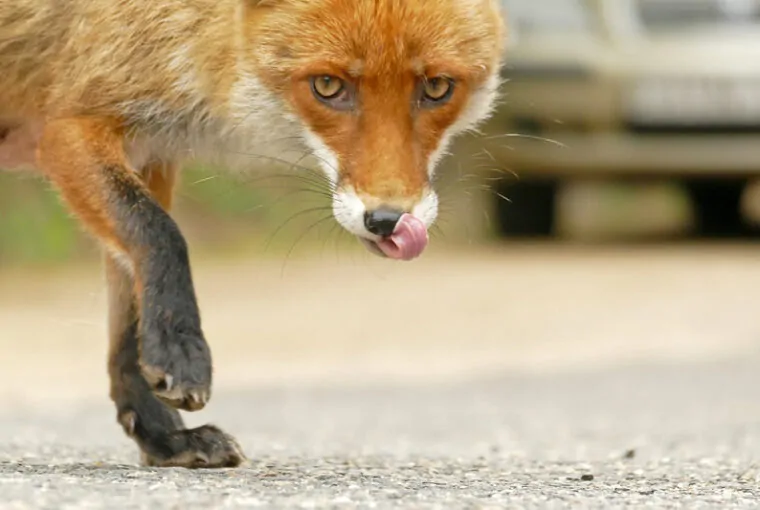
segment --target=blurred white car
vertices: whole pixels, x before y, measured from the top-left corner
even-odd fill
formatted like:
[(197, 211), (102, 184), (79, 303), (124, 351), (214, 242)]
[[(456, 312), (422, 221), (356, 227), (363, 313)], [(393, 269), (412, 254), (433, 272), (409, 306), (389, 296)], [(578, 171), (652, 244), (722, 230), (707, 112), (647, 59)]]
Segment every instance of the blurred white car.
[(495, 141), (500, 134), (511, 133), (526, 137), (505, 136), (502, 143), (490, 143), (487, 151), (520, 176), (520, 181), (506, 180), (503, 191), (514, 203), (500, 205), (501, 228), (505, 234), (549, 235), (553, 230), (555, 191), (562, 180), (590, 177), (676, 177), (684, 182), (694, 202), (700, 234), (738, 234), (750, 228), (741, 216), (739, 204), (747, 182), (760, 174), (760, 0), (503, 0), (511, 34), (503, 103), (484, 131)]

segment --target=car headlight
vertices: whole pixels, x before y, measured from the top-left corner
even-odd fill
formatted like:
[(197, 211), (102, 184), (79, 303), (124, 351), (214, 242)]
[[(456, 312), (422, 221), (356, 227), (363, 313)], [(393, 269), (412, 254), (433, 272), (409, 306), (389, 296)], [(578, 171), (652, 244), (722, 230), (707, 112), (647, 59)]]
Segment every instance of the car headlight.
[(586, 0), (502, 0), (512, 39), (517, 37), (521, 38), (533, 35), (564, 35), (568, 33), (589, 32), (592, 28), (592, 13)]

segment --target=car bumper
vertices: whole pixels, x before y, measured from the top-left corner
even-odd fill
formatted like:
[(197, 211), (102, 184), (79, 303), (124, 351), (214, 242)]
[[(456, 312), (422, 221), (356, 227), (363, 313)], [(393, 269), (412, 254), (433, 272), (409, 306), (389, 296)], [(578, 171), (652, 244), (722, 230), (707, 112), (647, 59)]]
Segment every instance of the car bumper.
[(660, 175), (666, 174), (718, 176), (725, 175), (760, 176), (760, 134), (743, 134), (687, 135), (681, 134), (643, 135), (624, 132), (590, 133), (562, 133), (523, 137), (519, 135), (486, 135), (485, 149), (502, 164), (521, 175), (534, 174), (573, 176), (587, 176), (615, 174)]

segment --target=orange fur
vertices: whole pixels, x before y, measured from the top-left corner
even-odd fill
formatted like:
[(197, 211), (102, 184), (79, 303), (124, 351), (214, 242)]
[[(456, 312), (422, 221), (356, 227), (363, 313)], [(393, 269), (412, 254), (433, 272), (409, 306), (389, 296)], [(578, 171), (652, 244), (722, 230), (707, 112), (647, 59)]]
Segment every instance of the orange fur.
[[(126, 253), (128, 249), (115, 234), (115, 225), (109, 214), (107, 189), (101, 169), (104, 165), (122, 165), (125, 159), (122, 147), (121, 129), (116, 121), (84, 118), (50, 121), (46, 126), (40, 138), (38, 149), (38, 164), (43, 168), (51, 182), (59, 188), (65, 200), (86, 226), (108, 246)], [(137, 181), (137, 176), (126, 173), (120, 178)]]
[[(258, 58), (267, 84), (290, 99), (302, 119), (337, 154), (342, 179), (361, 193), (385, 203), (395, 202), (406, 210), (419, 198), (427, 182), (427, 162), (440, 143), (445, 130), (453, 124), (473, 90), (478, 89), (499, 64), (502, 33), (501, 21), (488, 0), (453, 1), (449, 0), (324, 0), (315, 2), (283, 0), (292, 7), (274, 14), (257, 25), (250, 36), (260, 42), (264, 50)], [(306, 77), (320, 74), (336, 75), (360, 89), (361, 104), (355, 116), (333, 111), (314, 101)], [(425, 111), (416, 109), (411, 100), (415, 85), (421, 78), (443, 75), (456, 79), (457, 88), (451, 102), (444, 107)], [(297, 26), (301, 36), (293, 40), (291, 35)]]
[(143, 169), (142, 173), (148, 189), (157, 202), (167, 211), (171, 209), (174, 201), (174, 189), (177, 177), (177, 164), (160, 162), (147, 165)]

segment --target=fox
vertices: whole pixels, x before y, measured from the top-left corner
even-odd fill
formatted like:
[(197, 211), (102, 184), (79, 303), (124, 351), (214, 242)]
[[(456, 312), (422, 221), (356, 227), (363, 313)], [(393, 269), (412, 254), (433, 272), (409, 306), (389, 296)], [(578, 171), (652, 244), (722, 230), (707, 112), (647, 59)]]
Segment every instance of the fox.
[(233, 158), (255, 144), (270, 147), (283, 143), (305, 148), (318, 159), (318, 170), (330, 183), (333, 218), (376, 255), (406, 262), (421, 257), (429, 242), (428, 232), (438, 216), (438, 197), (434, 188), (435, 169), (456, 135), (473, 130), (492, 113), (499, 91), (504, 52), (505, 19), (499, 0), (0, 0), (0, 169), (33, 171), (49, 182), (73, 216), (102, 248), (107, 287), (110, 397), (116, 408), (117, 422), (138, 447), (141, 464), (155, 467), (232, 468), (248, 461), (237, 439), (214, 424), (187, 429), (180, 413), (201, 410), (211, 398), (213, 366), (210, 347), (204, 335), (191, 269), (188, 244), (170, 213), (181, 168), (193, 160), (223, 161), (229, 169), (240, 163)]

